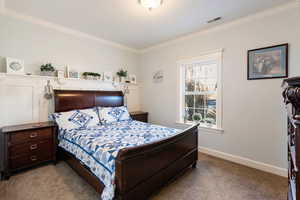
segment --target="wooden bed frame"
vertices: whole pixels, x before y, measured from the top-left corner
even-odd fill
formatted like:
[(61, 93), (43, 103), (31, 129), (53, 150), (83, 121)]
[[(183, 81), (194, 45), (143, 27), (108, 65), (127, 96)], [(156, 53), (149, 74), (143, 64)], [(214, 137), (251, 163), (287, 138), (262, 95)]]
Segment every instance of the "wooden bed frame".
[[(151, 194), (190, 167), (196, 167), (196, 163), (198, 158), (198, 129), (196, 125), (173, 137), (140, 146), (121, 149), (118, 154), (116, 160), (116, 174), (115, 178), (116, 188), (115, 199), (122, 200), (140, 200), (148, 198)], [(85, 91), (55, 90), (55, 112), (61, 112), (76, 109), (81, 109), (90, 108), (96, 106), (111, 107), (122, 106), (124, 103), (123, 93), (120, 91)], [(103, 183), (83, 164), (71, 154), (61, 148), (58, 148), (58, 157), (63, 159), (83, 178), (101, 194), (104, 187)]]

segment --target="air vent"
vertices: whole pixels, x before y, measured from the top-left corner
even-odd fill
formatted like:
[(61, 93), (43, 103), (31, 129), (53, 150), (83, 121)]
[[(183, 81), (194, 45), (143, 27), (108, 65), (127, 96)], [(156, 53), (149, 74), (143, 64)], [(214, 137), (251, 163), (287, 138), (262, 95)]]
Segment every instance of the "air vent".
[(206, 22), (208, 23), (212, 23), (218, 21), (222, 19), (222, 17), (219, 17), (212, 19)]

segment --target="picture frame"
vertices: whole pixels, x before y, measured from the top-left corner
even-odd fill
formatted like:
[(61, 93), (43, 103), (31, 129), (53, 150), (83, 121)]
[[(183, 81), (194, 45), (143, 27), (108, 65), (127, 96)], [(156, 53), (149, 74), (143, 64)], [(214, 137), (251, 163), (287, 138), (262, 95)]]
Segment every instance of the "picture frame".
[(6, 57), (6, 73), (11, 74), (13, 74), (24, 75), (25, 71), (24, 66), (24, 61), (19, 59), (12, 58)]
[(60, 78), (65, 78), (65, 71), (63, 70), (57, 70), (57, 77)]
[(129, 82), (135, 84), (137, 83), (136, 76), (137, 75), (130, 74), (129, 77)]
[(80, 77), (80, 76), (79, 72), (75, 71), (68, 71), (68, 78), (79, 79)]
[(113, 82), (114, 77), (113, 79), (113, 73), (111, 72), (104, 72), (103, 75), (103, 81)]
[(283, 44), (256, 49), (248, 50), (247, 59), (247, 80), (268, 79), (280, 78), (284, 78), (288, 77), (288, 43), (284, 43), (286, 44)]

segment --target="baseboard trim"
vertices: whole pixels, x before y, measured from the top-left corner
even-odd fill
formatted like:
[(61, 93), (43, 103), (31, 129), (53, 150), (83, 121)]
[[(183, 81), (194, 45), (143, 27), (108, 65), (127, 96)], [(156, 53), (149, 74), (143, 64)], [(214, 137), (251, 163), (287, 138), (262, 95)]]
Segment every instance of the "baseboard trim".
[(226, 153), (200, 146), (198, 150), (199, 150), (199, 152), (203, 153), (226, 160), (239, 164), (249, 167), (257, 169), (263, 171), (278, 175), (283, 177), (287, 177), (288, 175), (287, 169), (282, 168), (278, 167), (268, 164), (256, 161), (246, 158), (230, 154)]

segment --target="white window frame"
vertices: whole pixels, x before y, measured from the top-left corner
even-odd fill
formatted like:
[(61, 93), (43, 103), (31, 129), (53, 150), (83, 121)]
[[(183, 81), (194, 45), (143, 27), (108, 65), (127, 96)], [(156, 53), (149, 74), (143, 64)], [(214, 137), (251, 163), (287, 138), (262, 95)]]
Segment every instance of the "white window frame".
[(223, 98), (222, 91), (223, 93), (222, 76), (223, 53), (223, 49), (220, 49), (216, 50), (202, 53), (201, 56), (194, 58), (181, 60), (177, 62), (178, 67), (179, 85), (179, 89), (178, 87), (179, 92), (178, 113), (177, 111), (178, 115), (177, 123), (184, 124), (190, 124), (183, 121), (184, 114), (185, 94), (185, 65), (193, 64), (198, 63), (209, 63), (213, 62), (217, 64), (217, 83), (218, 87), (217, 88), (216, 111), (216, 126), (212, 127), (207, 126), (203, 125), (199, 126), (199, 129), (203, 129), (204, 131), (218, 133), (223, 133), (223, 126), (222, 122), (223, 114)]

